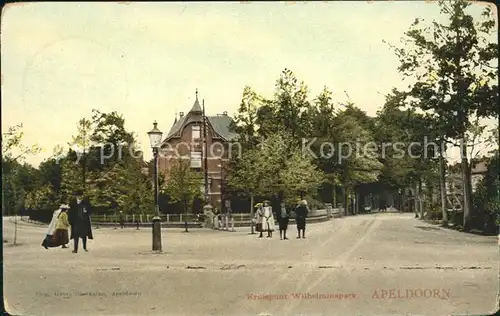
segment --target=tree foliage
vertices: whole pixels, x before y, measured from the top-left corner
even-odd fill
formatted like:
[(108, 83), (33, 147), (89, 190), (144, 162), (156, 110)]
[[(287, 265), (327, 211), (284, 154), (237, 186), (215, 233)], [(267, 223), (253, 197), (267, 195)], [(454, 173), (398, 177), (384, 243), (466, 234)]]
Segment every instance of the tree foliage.
[(167, 176), (168, 180), (161, 188), (162, 193), (167, 194), (172, 202), (183, 202), (184, 210), (187, 213), (194, 200), (194, 199), (203, 197), (202, 191), (203, 179), (201, 172), (195, 171), (191, 168), (189, 161), (181, 159), (176, 159), (170, 169)]
[[(475, 21), (467, 11), (471, 3), (463, 0), (453, 1), (442, 1), (438, 2), (441, 8), (441, 13), (449, 19), (447, 24), (436, 22), (422, 26), (423, 19), (416, 18), (402, 40), (404, 47), (393, 47), (400, 61), (398, 70), (405, 78), (410, 77), (414, 80), (406, 94), (409, 100), (410, 105), (423, 111), (440, 135), (445, 139), (459, 139), (467, 145), (467, 132), (473, 128), (471, 117), (498, 117), (498, 88), (497, 83), (498, 45), (490, 40), (495, 23), (491, 8), (485, 7), (481, 19)], [(462, 175), (464, 182), (464, 230), (470, 230), (471, 195), (472, 195), (470, 168), (467, 155), (467, 147), (462, 147)]]

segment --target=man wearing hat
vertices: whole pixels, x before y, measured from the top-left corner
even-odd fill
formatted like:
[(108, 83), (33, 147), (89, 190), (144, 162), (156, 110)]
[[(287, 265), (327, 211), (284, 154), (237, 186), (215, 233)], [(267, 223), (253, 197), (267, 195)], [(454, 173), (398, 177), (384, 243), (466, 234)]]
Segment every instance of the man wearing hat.
[(286, 207), (285, 202), (282, 201), (280, 204), (280, 207), (278, 215), (278, 220), (280, 235), (280, 240), (288, 240), (286, 234), (288, 226), (290, 214), (290, 209)]
[(85, 199), (82, 191), (75, 192), (73, 201), (70, 203), (69, 220), (71, 227), (71, 235), (70, 239), (74, 239), (74, 248), (73, 253), (77, 253), (78, 249), (79, 239), (82, 238), (82, 244), (84, 251), (88, 252), (87, 245), (87, 239), (93, 239), (90, 217), (91, 215), (91, 208), (87, 198)]

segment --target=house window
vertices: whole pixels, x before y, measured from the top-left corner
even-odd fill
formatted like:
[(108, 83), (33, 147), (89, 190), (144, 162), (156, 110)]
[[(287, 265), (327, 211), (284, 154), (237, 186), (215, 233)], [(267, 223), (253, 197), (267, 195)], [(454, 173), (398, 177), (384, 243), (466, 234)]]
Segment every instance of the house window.
[(191, 155), (190, 159), (191, 163), (191, 168), (201, 168), (202, 166), (202, 153), (199, 151), (191, 151)]
[(201, 129), (199, 125), (193, 125), (192, 128), (192, 140), (195, 141), (200, 139), (201, 137)]

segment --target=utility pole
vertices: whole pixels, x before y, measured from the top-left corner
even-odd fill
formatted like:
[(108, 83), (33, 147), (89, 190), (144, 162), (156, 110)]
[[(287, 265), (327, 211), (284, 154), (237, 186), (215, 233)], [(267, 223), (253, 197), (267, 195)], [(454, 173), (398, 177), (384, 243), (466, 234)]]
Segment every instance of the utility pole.
[(208, 205), (209, 204), (209, 200), (208, 179), (208, 153), (207, 132), (207, 121), (205, 113), (205, 109), (204, 98), (202, 101), (202, 107), (203, 111), (202, 115), (203, 125), (204, 150), (203, 148), (204, 154), (204, 185), (205, 201)]
[(221, 208), (222, 210), (222, 205), (224, 205), (224, 189), (223, 172), (223, 159), (221, 154), (220, 161), (220, 194), (221, 204)]

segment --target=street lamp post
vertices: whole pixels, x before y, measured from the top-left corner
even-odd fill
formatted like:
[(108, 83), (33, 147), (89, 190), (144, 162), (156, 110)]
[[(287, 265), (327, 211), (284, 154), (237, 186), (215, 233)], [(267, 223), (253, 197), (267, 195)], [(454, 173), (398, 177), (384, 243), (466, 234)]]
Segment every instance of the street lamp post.
[(153, 221), (152, 228), (152, 251), (162, 252), (161, 233), (161, 219), (159, 215), (158, 192), (158, 154), (162, 138), (162, 132), (157, 128), (157, 124), (156, 120), (153, 124), (154, 126), (152, 130), (148, 132), (150, 142), (154, 157), (154, 192), (155, 210), (156, 216), (151, 220)]

